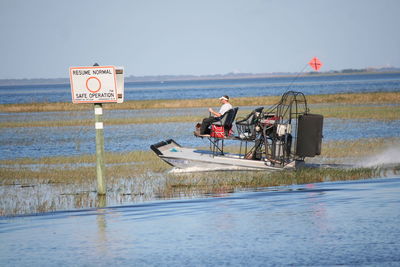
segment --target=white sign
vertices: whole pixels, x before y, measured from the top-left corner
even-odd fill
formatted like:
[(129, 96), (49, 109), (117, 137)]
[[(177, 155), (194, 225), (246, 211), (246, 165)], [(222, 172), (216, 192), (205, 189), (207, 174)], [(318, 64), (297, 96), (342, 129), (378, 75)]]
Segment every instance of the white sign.
[[(114, 66), (95, 66), (91, 67), (70, 67), (70, 78), (72, 98), (72, 103), (97, 103), (118, 102), (118, 94), (123, 100), (123, 92), (118, 92), (117, 86), (116, 67)], [(122, 79), (122, 89), (123, 87), (123, 77)]]

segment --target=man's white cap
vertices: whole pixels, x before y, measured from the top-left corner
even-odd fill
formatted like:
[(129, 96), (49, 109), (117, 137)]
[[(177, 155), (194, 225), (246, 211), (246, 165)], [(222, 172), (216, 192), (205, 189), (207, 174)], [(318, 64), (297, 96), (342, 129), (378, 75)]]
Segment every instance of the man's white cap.
[(218, 99), (220, 100), (224, 100), (229, 101), (229, 96), (225, 95), (223, 96), (222, 96)]

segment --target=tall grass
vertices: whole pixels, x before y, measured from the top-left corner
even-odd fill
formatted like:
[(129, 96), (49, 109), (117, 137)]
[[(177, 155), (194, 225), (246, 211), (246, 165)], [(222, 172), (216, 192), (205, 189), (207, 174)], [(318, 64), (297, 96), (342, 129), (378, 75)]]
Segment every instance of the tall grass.
[[(172, 168), (162, 161), (152, 151), (137, 151), (129, 153), (106, 153), (106, 177), (107, 189), (106, 204), (101, 205), (114, 205), (126, 202), (137, 202), (157, 198), (168, 198), (180, 196), (200, 196), (206, 194), (222, 194), (241, 189), (312, 183), (327, 181), (363, 179), (382, 175), (379, 169), (373, 168), (354, 168), (350, 169), (336, 168), (310, 168), (293, 171), (286, 171), (269, 173), (260, 171), (191, 173), (177, 175), (167, 173)], [(52, 157), (37, 159), (0, 160), (0, 215), (10, 215), (99, 206), (100, 202), (96, 190), (95, 155), (89, 155), (64, 157)], [(384, 139), (360, 140), (351, 146), (351, 142), (341, 141), (329, 142), (323, 145), (323, 157), (336, 158), (351, 152), (354, 157), (362, 156), (357, 153), (356, 147), (359, 151), (367, 150), (371, 153), (385, 146), (399, 143), (399, 139), (394, 138), (389, 142)], [(394, 170), (399, 173), (400, 169), (398, 165)]]
[[(331, 103), (358, 104), (375, 103), (375, 104), (392, 103), (400, 103), (400, 92), (378, 92), (376, 93), (337, 94), (315, 95), (308, 95), (307, 100), (309, 104)], [(218, 105), (217, 99), (183, 99), (181, 100), (151, 100), (129, 101), (119, 104), (110, 104), (104, 105), (104, 109), (120, 110), (143, 109), (159, 109), (184, 108), (208, 107), (212, 103), (217, 103), (214, 105)], [(93, 105), (64, 103), (34, 103), (12, 104), (0, 104), (0, 112), (38, 112), (61, 111), (76, 111), (89, 110), (93, 109)], [(280, 100), (280, 96), (263, 96), (259, 97), (249, 97), (233, 98), (232, 101), (233, 105), (238, 106), (266, 106), (274, 104)]]
[(305, 168), (294, 171), (266, 172), (261, 171), (243, 172), (222, 172), (200, 173), (188, 174), (169, 176), (163, 193), (163, 197), (172, 197), (183, 194), (188, 196), (208, 194), (213, 194), (222, 192), (226, 193), (245, 188), (259, 188), (280, 186), (298, 184), (296, 185), (329, 181), (350, 180), (365, 179), (375, 177), (379, 174), (379, 170), (370, 168), (340, 169)]
[(348, 140), (334, 141), (324, 142), (322, 148), (322, 157), (326, 158), (330, 158), (334, 159), (343, 158), (349, 159), (350, 158), (358, 158), (378, 154), (388, 149), (393, 147), (400, 146), (400, 138), (361, 138), (363, 139), (352, 140)]
[[(72, 182), (76, 183), (88, 179), (88, 177), (95, 177), (94, 168), (96, 161), (95, 155), (81, 155), (77, 156), (62, 156), (38, 158), (25, 158), (9, 160), (0, 160), (0, 184), (10, 184), (15, 179), (37, 179), (55, 183)], [(121, 153), (111, 152), (107, 152), (105, 156), (107, 176), (117, 178), (125, 178), (130, 177), (134, 174), (142, 175), (148, 173), (163, 173), (171, 168), (168, 164), (164, 163), (156, 154), (151, 151), (134, 151)], [(328, 158), (335, 160), (342, 158), (358, 158), (366, 156), (373, 155), (400, 144), (400, 138), (367, 138), (365, 139), (343, 141), (334, 141), (324, 142), (322, 146), (322, 156), (314, 158), (316, 161)], [(226, 146), (230, 152), (238, 152), (238, 147), (234, 146)]]
[(400, 120), (400, 104), (395, 106), (334, 106), (314, 108), (312, 109), (312, 113), (322, 114), (325, 117), (330, 118), (353, 119), (363, 119), (386, 120)]
[[(358, 119), (390, 120), (396, 120), (400, 119), (400, 105), (388, 106), (352, 106), (330, 105), (328, 106), (311, 108), (312, 113), (322, 114), (326, 118)], [(149, 123), (169, 123), (192, 122), (200, 121), (203, 117), (202, 115), (196, 116), (182, 115), (184, 116), (168, 116), (162, 117), (158, 116), (150, 117), (130, 117), (124, 118), (104, 119), (104, 124), (109, 125), (144, 124)], [(89, 119), (87, 120), (77, 120), (72, 117), (72, 120), (46, 121), (27, 121), (15, 122), (11, 121), (5, 122), (0, 122), (0, 128), (32, 127), (57, 127), (80, 126), (89, 126), (94, 124), (94, 120)], [(240, 110), (237, 117), (242, 117), (247, 115), (248, 111)]]
[[(100, 202), (96, 192), (97, 188), (95, 162), (95, 155), (84, 155), (82, 156), (60, 157), (51, 157), (39, 159), (24, 158), (11, 161), (5, 160), (0, 161), (0, 216), (51, 211), (63, 209), (73, 209), (87, 207), (98, 207)], [(169, 167), (161, 162), (154, 163), (158, 160), (154, 153), (147, 151), (136, 151), (129, 153), (106, 153), (106, 168), (105, 172), (107, 188), (106, 205), (115, 205), (126, 202), (134, 202), (156, 198), (155, 192), (161, 191), (165, 183), (163, 174)]]
[[(11, 160), (1, 160), (0, 164), (3, 168), (0, 168), (0, 185), (14, 184), (17, 179), (19, 182), (29, 183), (29, 180), (39, 180), (43, 183), (82, 183), (88, 180), (92, 180), (96, 177), (95, 168), (94, 168), (96, 161), (95, 155), (82, 155), (80, 156), (69, 156), (49, 157), (36, 159), (32, 158), (26, 158)], [(125, 153), (106, 153), (105, 156), (107, 177), (111, 179), (118, 178), (128, 178), (134, 175), (142, 175), (148, 173), (149, 171), (159, 173), (168, 170), (168, 165), (160, 161), (156, 155), (150, 151), (134, 151)]]

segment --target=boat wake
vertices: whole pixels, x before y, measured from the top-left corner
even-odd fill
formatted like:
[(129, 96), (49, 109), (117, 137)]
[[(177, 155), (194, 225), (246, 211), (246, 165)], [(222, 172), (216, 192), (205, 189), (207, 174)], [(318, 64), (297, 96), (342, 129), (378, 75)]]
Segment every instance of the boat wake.
[(379, 167), (389, 165), (393, 166), (394, 165), (400, 164), (400, 144), (389, 148), (378, 154), (366, 157), (356, 164), (360, 167)]

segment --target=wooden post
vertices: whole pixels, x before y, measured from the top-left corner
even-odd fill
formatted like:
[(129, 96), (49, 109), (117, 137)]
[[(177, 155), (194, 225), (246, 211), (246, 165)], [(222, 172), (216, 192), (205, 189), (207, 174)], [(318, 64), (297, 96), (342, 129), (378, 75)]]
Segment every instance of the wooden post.
[(98, 195), (105, 195), (106, 193), (105, 173), (104, 154), (104, 134), (102, 117), (103, 111), (101, 103), (95, 103), (94, 106), (95, 118), (96, 140), (96, 166)]

